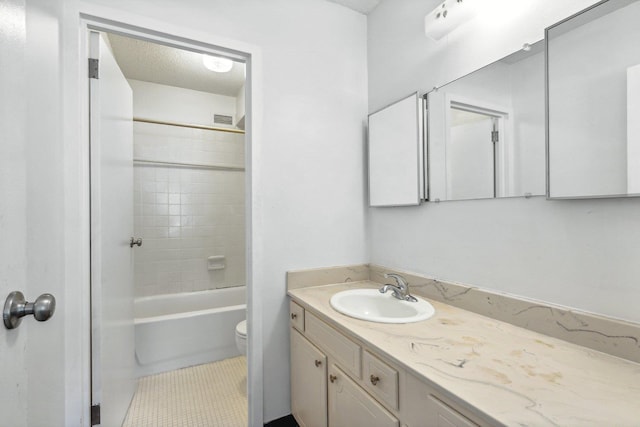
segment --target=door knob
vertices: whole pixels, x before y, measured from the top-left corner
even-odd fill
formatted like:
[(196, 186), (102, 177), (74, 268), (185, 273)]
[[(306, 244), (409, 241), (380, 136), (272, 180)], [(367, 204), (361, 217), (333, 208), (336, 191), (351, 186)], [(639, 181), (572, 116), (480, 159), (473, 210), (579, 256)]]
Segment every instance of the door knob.
[(54, 315), (56, 303), (54, 295), (46, 293), (41, 295), (32, 304), (26, 301), (22, 292), (14, 291), (9, 294), (5, 302), (3, 313), (3, 318), (4, 324), (7, 329), (13, 329), (18, 327), (21, 321), (21, 318), (27, 315), (33, 315), (37, 321), (45, 321)]
[(142, 246), (142, 238), (135, 239), (134, 237), (131, 237), (130, 242), (130, 246), (132, 249), (134, 245), (138, 245), (136, 246), (140, 247)]

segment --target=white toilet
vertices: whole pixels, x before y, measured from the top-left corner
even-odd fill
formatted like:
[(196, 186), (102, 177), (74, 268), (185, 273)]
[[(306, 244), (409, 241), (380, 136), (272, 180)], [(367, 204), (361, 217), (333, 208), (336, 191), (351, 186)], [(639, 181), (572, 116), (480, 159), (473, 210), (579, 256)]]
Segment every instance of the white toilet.
[(246, 320), (243, 320), (236, 325), (235, 332), (235, 338), (238, 349), (242, 355), (247, 355), (247, 327)]

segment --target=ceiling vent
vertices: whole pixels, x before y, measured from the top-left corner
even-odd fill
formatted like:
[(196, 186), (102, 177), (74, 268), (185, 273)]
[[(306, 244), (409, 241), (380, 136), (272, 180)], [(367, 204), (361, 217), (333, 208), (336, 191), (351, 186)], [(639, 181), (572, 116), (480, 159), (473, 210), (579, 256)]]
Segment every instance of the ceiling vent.
[(214, 114), (214, 124), (227, 125), (233, 125), (233, 120), (232, 116), (224, 115)]

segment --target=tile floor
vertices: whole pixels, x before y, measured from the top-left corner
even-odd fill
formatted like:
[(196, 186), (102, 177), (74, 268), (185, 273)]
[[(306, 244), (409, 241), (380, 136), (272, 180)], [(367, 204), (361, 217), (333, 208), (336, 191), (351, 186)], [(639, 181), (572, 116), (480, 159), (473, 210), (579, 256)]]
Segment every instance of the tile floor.
[(122, 427), (246, 427), (248, 423), (246, 386), (247, 370), (245, 357), (241, 356), (216, 362), (145, 377), (139, 380), (137, 389)]

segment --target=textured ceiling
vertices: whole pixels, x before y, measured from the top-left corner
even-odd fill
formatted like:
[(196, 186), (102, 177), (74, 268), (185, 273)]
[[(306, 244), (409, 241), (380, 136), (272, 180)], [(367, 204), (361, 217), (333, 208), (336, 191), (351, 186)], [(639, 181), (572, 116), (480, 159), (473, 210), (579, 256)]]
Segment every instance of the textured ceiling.
[(244, 64), (235, 62), (230, 73), (216, 73), (205, 68), (202, 62), (202, 54), (112, 34), (107, 35), (117, 62), (126, 78), (223, 95), (236, 96), (245, 81)]
[(357, 11), (366, 15), (370, 13), (382, 0), (327, 0), (341, 5), (342, 5), (353, 10)]

